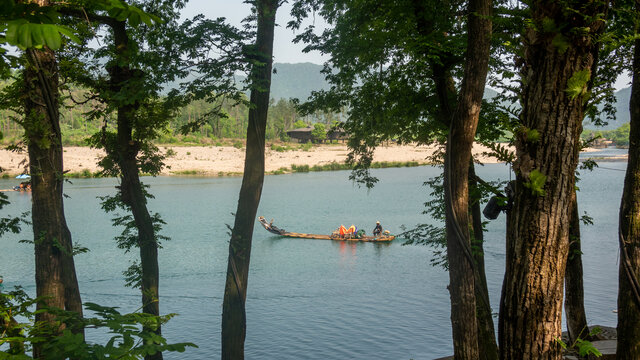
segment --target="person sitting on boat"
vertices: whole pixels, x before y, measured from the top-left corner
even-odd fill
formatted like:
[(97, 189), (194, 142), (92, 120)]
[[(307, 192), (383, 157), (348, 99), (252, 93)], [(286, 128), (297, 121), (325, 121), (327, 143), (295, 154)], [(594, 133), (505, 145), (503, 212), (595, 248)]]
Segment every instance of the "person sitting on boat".
[(379, 236), (381, 235), (383, 230), (381, 225), (379, 221), (376, 221), (376, 225), (373, 231), (373, 235), (375, 236)]
[(347, 233), (348, 234), (350, 238), (354, 237), (357, 231), (357, 228), (353, 224), (348, 228)]
[(339, 229), (338, 229), (340, 237), (340, 238), (344, 238), (346, 233), (347, 233), (347, 229), (343, 226), (345, 225), (340, 225)]

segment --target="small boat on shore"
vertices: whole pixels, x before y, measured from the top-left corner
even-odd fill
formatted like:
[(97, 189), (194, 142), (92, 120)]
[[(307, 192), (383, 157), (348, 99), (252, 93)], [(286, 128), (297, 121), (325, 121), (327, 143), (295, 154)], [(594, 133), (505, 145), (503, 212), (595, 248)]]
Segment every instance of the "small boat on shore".
[(356, 241), (369, 242), (388, 242), (395, 239), (395, 235), (386, 234), (377, 237), (364, 235), (358, 238), (356, 237), (342, 237), (336, 233), (329, 235), (315, 234), (288, 232), (272, 224), (272, 222), (267, 222), (263, 216), (259, 216), (258, 220), (267, 231), (273, 234), (287, 237), (326, 240), (345, 241), (351, 241), (358, 242)]

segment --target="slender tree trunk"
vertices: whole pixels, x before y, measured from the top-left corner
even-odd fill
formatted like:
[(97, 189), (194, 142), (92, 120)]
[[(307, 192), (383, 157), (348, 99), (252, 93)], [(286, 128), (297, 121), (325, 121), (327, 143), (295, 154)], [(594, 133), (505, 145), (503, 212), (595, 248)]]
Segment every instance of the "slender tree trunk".
[[(121, 183), (119, 187), (122, 201), (130, 208), (138, 231), (138, 245), (140, 253), (142, 305), (143, 312), (149, 314), (157, 316), (160, 314), (159, 307), (159, 282), (158, 245), (153, 222), (146, 205), (147, 201), (142, 183), (140, 182), (137, 158), (140, 149), (138, 142), (133, 139), (133, 131), (135, 119), (135, 112), (138, 107), (138, 103), (118, 105), (117, 124), (117, 150), (110, 150), (116, 159), (121, 172)], [(112, 26), (115, 44), (118, 54), (118, 64), (111, 69), (111, 81), (113, 90), (117, 93), (130, 81), (134, 80), (140, 73), (129, 68), (127, 54), (129, 47), (129, 39), (124, 22), (114, 22)], [(146, 355), (145, 360), (159, 360), (163, 358), (162, 352)], [(146, 328), (161, 336), (161, 328), (159, 324), (156, 328)]]
[(569, 341), (572, 345), (578, 338), (590, 340), (584, 304), (583, 269), (581, 251), (580, 218), (579, 215), (576, 190), (575, 186), (572, 193), (569, 230), (569, 246), (567, 262), (565, 274), (565, 308)]
[[(528, 27), (524, 36), (524, 54), (521, 127), (516, 134), (517, 159), (514, 164), (516, 183), (512, 209), (508, 212), (507, 233), (506, 269), (500, 310), (499, 331), (500, 358), (505, 359), (561, 359), (561, 350), (556, 340), (561, 336), (561, 316), (564, 276), (569, 244), (569, 224), (579, 147), (579, 136), (582, 129), (583, 103), (585, 99), (588, 76), (580, 76), (590, 74), (593, 61), (592, 53), (596, 45), (592, 40), (603, 27), (603, 22), (595, 15), (605, 12), (606, 5), (599, 1), (571, 1), (567, 2), (537, 1), (530, 4), (533, 24)], [(576, 36), (575, 28), (589, 29), (591, 34)], [(541, 24), (550, 20), (556, 25), (556, 32)], [(558, 39), (565, 41), (567, 48), (561, 48)], [(577, 14), (568, 9), (569, 5), (578, 8)]]
[[(620, 211), (619, 237), (620, 246), (617, 340), (617, 359), (638, 359), (640, 352), (640, 288), (639, 284), (640, 274), (640, 40), (635, 40), (632, 70), (633, 77), (630, 104), (630, 116), (629, 154)], [(640, 12), (640, 5), (636, 0), (636, 7)]]
[[(495, 330), (490, 302), (485, 270), (483, 242), (484, 242), (481, 212), (479, 199), (474, 199), (470, 198), (470, 208), (472, 223), (471, 249), (476, 267), (475, 276), (475, 287), (476, 309), (478, 332), (478, 347), (480, 360), (494, 360), (498, 359), (498, 351), (495, 334)], [(476, 176), (473, 161), (470, 161), (469, 168), (469, 189), (473, 189), (477, 187)]]
[[(476, 304), (476, 309), (479, 359), (488, 360), (498, 358), (498, 354), (491, 307), (489, 300), (484, 263), (482, 221), (479, 201), (473, 200), (469, 207), (474, 235), (471, 238), (472, 253), (476, 265), (474, 273), (475, 281), (474, 293)], [(456, 89), (454, 80), (449, 69), (451, 64), (447, 65), (447, 60), (441, 58), (442, 62), (431, 61), (430, 65), (433, 70), (433, 78), (440, 111), (437, 112), (438, 120), (443, 126), (450, 127), (456, 105)], [(432, 30), (430, 24), (424, 21), (423, 13), (426, 11), (420, 1), (414, 1), (414, 11), (417, 17), (418, 31), (425, 37)], [(469, 165), (468, 180), (470, 189), (476, 186), (474, 166), (470, 158)]]
[[(43, 305), (76, 312), (82, 316), (82, 304), (77, 281), (73, 256), (73, 246), (70, 232), (66, 223), (63, 204), (63, 170), (61, 136), (59, 124), (59, 105), (57, 63), (54, 52), (48, 49), (36, 50), (26, 50), (27, 65), (24, 71), (25, 91), (25, 117), (24, 126), (27, 139), (32, 188), (32, 223), (34, 232), (36, 292), (38, 297), (47, 297), (42, 303), (38, 304), (37, 309), (41, 309)], [(45, 312), (39, 312), (36, 316), (36, 321), (45, 321), (53, 323), (55, 316)], [(41, 355), (39, 346), (35, 346), (33, 352), (36, 358)], [(73, 329), (83, 334), (82, 329)], [(43, 1), (39, 5), (47, 5)]]
[(246, 155), (244, 172), (235, 219), (229, 246), (229, 257), (223, 305), (222, 326), (222, 360), (244, 360), (244, 345), (246, 334), (246, 313), (245, 306), (253, 229), (260, 200), (264, 177), (265, 130), (269, 105), (275, 20), (278, 0), (258, 0), (256, 5), (258, 26), (255, 48), (258, 62), (253, 65), (252, 74), (251, 107), (249, 111), (249, 124), (247, 130)]
[(469, 2), (467, 58), (459, 98), (450, 129), (445, 161), (445, 193), (447, 248), (450, 281), (451, 315), (455, 359), (478, 359), (480, 354), (478, 348), (479, 339), (476, 312), (476, 290), (475, 277), (476, 267), (471, 248), (470, 234), (468, 174), (471, 157), (471, 150), (476, 131), (487, 74), (492, 26), (491, 17), (491, 0), (473, 0)]

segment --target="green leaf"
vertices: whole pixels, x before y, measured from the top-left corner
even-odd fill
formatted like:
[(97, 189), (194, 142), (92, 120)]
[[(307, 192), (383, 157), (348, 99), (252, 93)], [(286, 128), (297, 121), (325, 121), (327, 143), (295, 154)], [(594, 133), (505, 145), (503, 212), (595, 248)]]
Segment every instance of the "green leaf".
[(530, 172), (529, 177), (529, 181), (524, 183), (524, 186), (530, 189), (531, 193), (536, 196), (545, 196), (546, 192), (545, 193), (544, 187), (546, 180), (546, 176), (536, 169), (535, 169)]
[(590, 78), (590, 70), (588, 69), (575, 72), (567, 82), (567, 87), (566, 91), (572, 100), (587, 93), (587, 85)]
[(527, 132), (527, 141), (531, 142), (532, 143), (536, 143), (540, 138), (540, 133), (535, 129), (528, 129)]
[(21, 25), (27, 22), (26, 21), (25, 19), (19, 19), (12, 21), (8, 22), (6, 36), (7, 42), (12, 45), (17, 45), (18, 41), (18, 30)]
[(602, 353), (590, 342), (585, 340), (579, 339), (576, 340), (576, 345), (578, 349), (579, 354), (582, 358), (588, 355), (593, 355), (597, 357), (602, 356)]
[(28, 23), (23, 23), (18, 29), (18, 41), (17, 46), (23, 50), (27, 49), (32, 47), (32, 41), (31, 37), (30, 24)]
[(45, 39), (45, 43), (50, 49), (54, 50), (58, 49), (61, 45), (61, 37), (55, 25), (48, 24), (44, 24), (42, 27), (42, 32)]
[(34, 47), (39, 49), (40, 48), (44, 45), (45, 41), (40, 24), (30, 24), (31, 32), (31, 36), (33, 41), (33, 45)]
[(135, 11), (131, 11), (128, 18), (129, 24), (133, 27), (138, 27), (141, 21), (141, 18), (139, 13)]
[(556, 47), (558, 50), (559, 54), (564, 54), (569, 47), (570, 47), (570, 43), (567, 38), (563, 35), (559, 33), (552, 39), (552, 46)]
[(78, 36), (75, 35), (71, 29), (67, 27), (62, 25), (58, 25), (57, 27), (59, 32), (60, 33), (68, 37), (69, 39), (77, 44), (81, 44), (81, 41)]

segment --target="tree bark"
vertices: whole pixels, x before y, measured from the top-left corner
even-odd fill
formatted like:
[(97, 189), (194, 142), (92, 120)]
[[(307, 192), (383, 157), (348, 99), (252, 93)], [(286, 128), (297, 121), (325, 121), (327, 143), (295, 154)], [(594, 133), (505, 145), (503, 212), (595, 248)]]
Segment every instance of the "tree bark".
[(488, 67), (492, 23), (491, 18), (491, 0), (472, 0), (469, 4), (468, 27), (468, 41), (464, 75), (455, 112), (451, 123), (445, 158), (445, 192), (447, 251), (449, 267), (451, 307), (451, 317), (455, 359), (479, 359), (478, 344), (479, 340), (476, 313), (476, 290), (475, 277), (476, 267), (472, 253), (469, 230), (470, 226), (469, 215), (468, 173), (472, 147), (478, 122)]
[(565, 309), (569, 339), (569, 343), (573, 344), (578, 338), (583, 339), (590, 340), (589, 332), (584, 305), (583, 267), (582, 263), (581, 248), (580, 219), (579, 215), (576, 190), (574, 186), (572, 194), (570, 215), (569, 232), (569, 246), (567, 262), (565, 273)]
[[(25, 113), (24, 125), (27, 141), (32, 190), (32, 222), (34, 235), (36, 295), (44, 299), (36, 308), (41, 310), (44, 305), (75, 312), (82, 316), (82, 304), (77, 281), (73, 256), (73, 247), (71, 235), (66, 223), (63, 202), (63, 167), (61, 134), (59, 124), (59, 101), (56, 53), (46, 48), (41, 50), (28, 49), (26, 52), (27, 62), (24, 72), (24, 88), (26, 93), (24, 105)], [(35, 321), (45, 321), (56, 327), (54, 320), (55, 316), (46, 312), (38, 312)], [(35, 358), (42, 356), (39, 346), (34, 346), (33, 353)], [(48, 5), (47, 1), (39, 1), (40, 6)], [(73, 330), (83, 334), (82, 328)]]
[(246, 154), (243, 179), (229, 247), (229, 257), (223, 305), (221, 345), (222, 343), (222, 360), (244, 360), (244, 345), (246, 334), (246, 312), (245, 307), (252, 237), (258, 207), (260, 200), (264, 177), (264, 168), (265, 132), (270, 94), (275, 17), (279, 0), (258, 0), (256, 4), (257, 10), (257, 36), (255, 45), (256, 57), (251, 73), (252, 89), (250, 99), (252, 106), (249, 112), (249, 122), (247, 130)]
[[(632, 89), (629, 107), (630, 111), (630, 126), (628, 162), (621, 203), (619, 231), (620, 251), (617, 337), (617, 359), (638, 359), (640, 352), (640, 288), (638, 279), (640, 279), (640, 40), (636, 39), (634, 45), (634, 54), (632, 68)], [(640, 12), (640, 5), (636, 0), (636, 7)]]
[[(506, 269), (501, 302), (499, 326), (499, 346), (501, 359), (561, 359), (561, 350), (556, 340), (561, 336), (561, 316), (564, 276), (569, 244), (569, 222), (579, 149), (579, 136), (582, 129), (583, 109), (586, 93), (586, 83), (578, 82), (578, 92), (568, 93), (569, 88), (576, 89), (576, 75), (590, 72), (596, 45), (592, 40), (603, 27), (603, 23), (595, 14), (605, 13), (606, 5), (598, 1), (578, 2), (535, 1), (530, 4), (532, 22), (524, 35), (524, 65), (522, 69), (522, 97), (521, 127), (515, 134), (517, 159), (514, 164), (516, 181), (513, 205), (508, 214), (507, 233)], [(575, 28), (586, 29), (591, 33), (584, 35), (575, 35)], [(577, 12), (568, 11), (568, 6), (577, 6)], [(555, 23), (555, 30), (542, 24)], [(557, 39), (565, 41), (566, 48)]]
[[(144, 313), (159, 316), (159, 280), (158, 245), (153, 222), (146, 205), (147, 201), (142, 183), (140, 182), (137, 158), (140, 149), (137, 141), (133, 139), (133, 133), (135, 121), (135, 113), (139, 106), (139, 102), (130, 103), (124, 101), (118, 105), (117, 120), (117, 149), (111, 149), (107, 150), (116, 160), (121, 173), (121, 183), (119, 187), (121, 199), (131, 210), (138, 233), (138, 244), (140, 255), (141, 277), (142, 309)], [(129, 39), (124, 22), (115, 21), (110, 24), (114, 32), (114, 43), (117, 55), (117, 64), (110, 69), (111, 81), (111, 87), (114, 93), (118, 93), (137, 77), (141, 75), (139, 71), (131, 69), (128, 64)], [(163, 360), (162, 352), (146, 355), (144, 360)], [(161, 327), (158, 323), (157, 328), (145, 328), (161, 336)]]
[[(496, 341), (492, 310), (489, 299), (489, 295), (486, 277), (483, 245), (484, 241), (481, 210), (479, 199), (470, 198), (470, 209), (472, 224), (471, 248), (476, 268), (475, 275), (475, 288), (476, 310), (478, 333), (478, 348), (480, 360), (494, 360), (498, 359), (498, 350)], [(469, 188), (473, 189), (477, 187), (476, 175), (473, 161), (470, 161), (469, 168)]]

